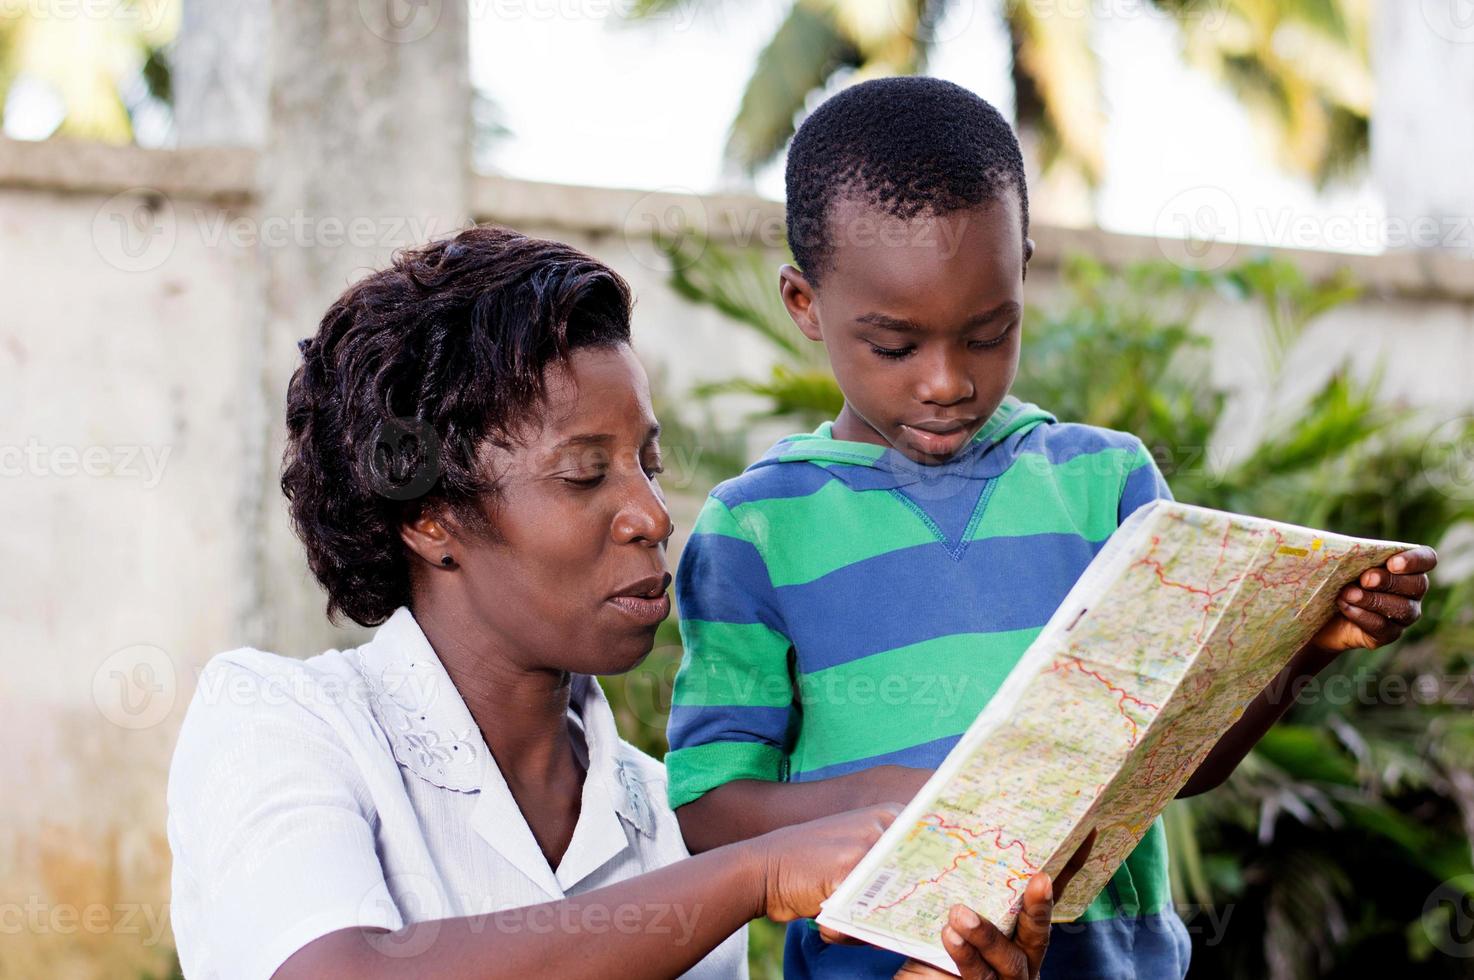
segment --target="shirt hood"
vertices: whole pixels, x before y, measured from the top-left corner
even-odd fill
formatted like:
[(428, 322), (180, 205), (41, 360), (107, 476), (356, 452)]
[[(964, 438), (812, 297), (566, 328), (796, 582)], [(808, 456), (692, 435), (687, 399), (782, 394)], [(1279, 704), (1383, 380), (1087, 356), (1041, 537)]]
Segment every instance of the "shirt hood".
[(753, 470), (790, 463), (809, 463), (822, 466), (855, 489), (896, 489), (939, 480), (986, 479), (1000, 475), (1014, 460), (1024, 436), (1037, 426), (1056, 423), (1054, 416), (1036, 405), (1008, 396), (963, 449), (941, 464), (920, 464), (893, 448), (833, 438), (833, 423), (826, 421), (811, 433), (800, 433), (783, 438), (748, 469)]

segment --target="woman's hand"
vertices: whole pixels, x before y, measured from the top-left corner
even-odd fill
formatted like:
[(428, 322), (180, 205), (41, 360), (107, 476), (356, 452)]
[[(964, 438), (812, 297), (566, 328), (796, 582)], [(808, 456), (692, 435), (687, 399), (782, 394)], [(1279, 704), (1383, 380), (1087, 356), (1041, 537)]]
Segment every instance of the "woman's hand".
[(831, 894), (877, 840), (902, 808), (899, 804), (887, 804), (842, 813), (768, 833), (751, 841), (763, 878), (764, 905), (761, 913), (778, 923), (817, 915), (821, 902)]

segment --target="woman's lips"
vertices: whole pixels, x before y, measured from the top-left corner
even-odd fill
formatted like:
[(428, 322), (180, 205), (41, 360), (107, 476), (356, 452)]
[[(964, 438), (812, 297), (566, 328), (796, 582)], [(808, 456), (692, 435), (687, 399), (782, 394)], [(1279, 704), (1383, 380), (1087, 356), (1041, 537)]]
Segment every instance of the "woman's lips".
[(625, 587), (607, 601), (641, 625), (646, 626), (658, 625), (670, 614), (671, 604), (668, 591), (671, 580), (669, 572), (662, 572), (641, 579)]
[(655, 598), (630, 595), (618, 595), (607, 599), (609, 603), (641, 625), (654, 626), (666, 619), (672, 609), (669, 594), (662, 594)]

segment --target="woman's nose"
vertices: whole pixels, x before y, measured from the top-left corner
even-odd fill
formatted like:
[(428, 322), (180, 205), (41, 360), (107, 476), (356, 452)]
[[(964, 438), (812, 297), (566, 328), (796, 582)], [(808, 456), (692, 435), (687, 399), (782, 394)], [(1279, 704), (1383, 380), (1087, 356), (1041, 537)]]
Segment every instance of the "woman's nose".
[(638, 542), (653, 546), (661, 545), (673, 534), (673, 521), (655, 482), (642, 479), (632, 496), (616, 515), (613, 528), (615, 539), (618, 543)]

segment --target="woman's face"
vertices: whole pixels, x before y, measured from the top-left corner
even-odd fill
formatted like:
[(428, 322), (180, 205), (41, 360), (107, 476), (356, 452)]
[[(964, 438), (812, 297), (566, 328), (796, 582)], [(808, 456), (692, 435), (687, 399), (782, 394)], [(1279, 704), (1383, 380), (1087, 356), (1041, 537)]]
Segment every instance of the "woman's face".
[(544, 405), (513, 448), (491, 447), (485, 457), (500, 488), (485, 512), (494, 532), (464, 539), (459, 571), (480, 624), (500, 635), (501, 645), (526, 667), (608, 675), (633, 669), (651, 650), (657, 626), (670, 612), (665, 546), (673, 528), (656, 475), (660, 472), (659, 426), (653, 414), (646, 375), (628, 344), (575, 350), (567, 363), (548, 369)]

